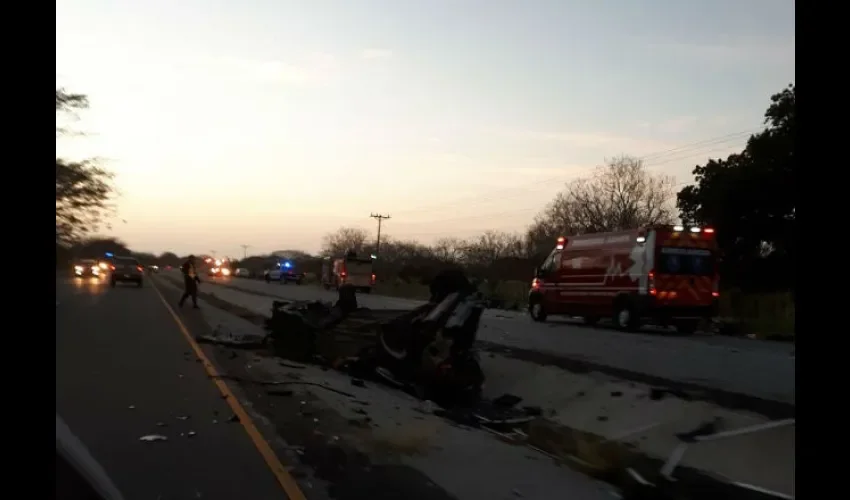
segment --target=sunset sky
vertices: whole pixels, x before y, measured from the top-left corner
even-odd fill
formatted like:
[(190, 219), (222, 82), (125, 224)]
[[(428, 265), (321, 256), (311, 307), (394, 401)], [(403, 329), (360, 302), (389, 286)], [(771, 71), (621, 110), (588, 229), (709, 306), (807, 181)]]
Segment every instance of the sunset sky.
[(742, 149), (747, 135), (759, 129), (770, 97), (795, 79), (794, 1), (786, 0), (184, 0), (57, 0), (57, 86), (89, 95), (91, 107), (74, 126), (87, 135), (62, 139), (57, 153), (72, 157), (98, 156), (116, 175), (118, 213), (108, 234), (122, 238), (135, 250), (242, 254), (241, 244), (251, 245), (250, 254), (290, 248), (318, 251), (322, 235), (345, 225), (376, 229), (370, 211), (392, 215), (383, 230), (392, 237), (430, 242), (442, 236), (470, 237), (487, 229), (522, 230), (563, 185), (614, 155), (640, 155), (652, 170), (675, 176), (678, 184), (690, 183), (693, 165)]

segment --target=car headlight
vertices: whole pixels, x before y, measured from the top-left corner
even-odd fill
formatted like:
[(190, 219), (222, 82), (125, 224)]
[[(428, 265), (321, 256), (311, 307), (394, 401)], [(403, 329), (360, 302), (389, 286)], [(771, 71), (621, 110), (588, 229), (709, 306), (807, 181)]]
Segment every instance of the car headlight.
[(225, 268), (226, 269), (222, 269), (222, 274), (226, 276), (229, 275), (230, 275), (230, 270)]
[(78, 265), (74, 268), (76, 272), (81, 272), (83, 271), (83, 267)]
[(98, 275), (100, 271), (98, 267), (97, 266), (93, 266), (91, 269), (93, 274)]
[(99, 267), (104, 270), (107, 270), (108, 267), (106, 263), (105, 262), (101, 262), (100, 264), (99, 262)]

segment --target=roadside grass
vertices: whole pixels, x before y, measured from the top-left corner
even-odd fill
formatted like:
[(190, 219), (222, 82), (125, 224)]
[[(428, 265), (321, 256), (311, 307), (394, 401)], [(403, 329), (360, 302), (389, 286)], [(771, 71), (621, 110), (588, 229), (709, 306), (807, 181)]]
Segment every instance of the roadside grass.
[(720, 316), (723, 327), (731, 334), (753, 335), (760, 339), (777, 338), (795, 338), (795, 306), (793, 298), (790, 292), (785, 292), (750, 294), (735, 290), (730, 290), (721, 293), (720, 308)]

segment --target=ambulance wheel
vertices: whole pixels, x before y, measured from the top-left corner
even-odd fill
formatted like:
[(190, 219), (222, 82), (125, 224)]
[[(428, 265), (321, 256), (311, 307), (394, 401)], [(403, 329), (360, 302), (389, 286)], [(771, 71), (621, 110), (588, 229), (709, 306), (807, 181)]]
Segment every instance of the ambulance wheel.
[(640, 327), (639, 317), (635, 313), (633, 306), (628, 299), (621, 299), (615, 304), (615, 308), (613, 320), (614, 325), (620, 330), (625, 331), (637, 331)]
[(547, 318), (547, 313), (544, 307), (543, 308), (542, 300), (538, 298), (532, 300), (529, 304), (529, 313), (533, 321), (538, 322), (545, 322)]

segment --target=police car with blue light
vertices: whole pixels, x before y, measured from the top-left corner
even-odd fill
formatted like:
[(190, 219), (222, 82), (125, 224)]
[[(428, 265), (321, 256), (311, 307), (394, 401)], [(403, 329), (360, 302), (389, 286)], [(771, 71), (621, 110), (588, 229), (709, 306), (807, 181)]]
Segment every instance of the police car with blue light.
[(264, 280), (268, 283), (275, 281), (279, 281), (281, 285), (291, 282), (300, 285), (303, 279), (303, 274), (298, 272), (295, 268), (294, 263), (288, 260), (283, 260), (276, 262), (272, 268), (264, 271)]

